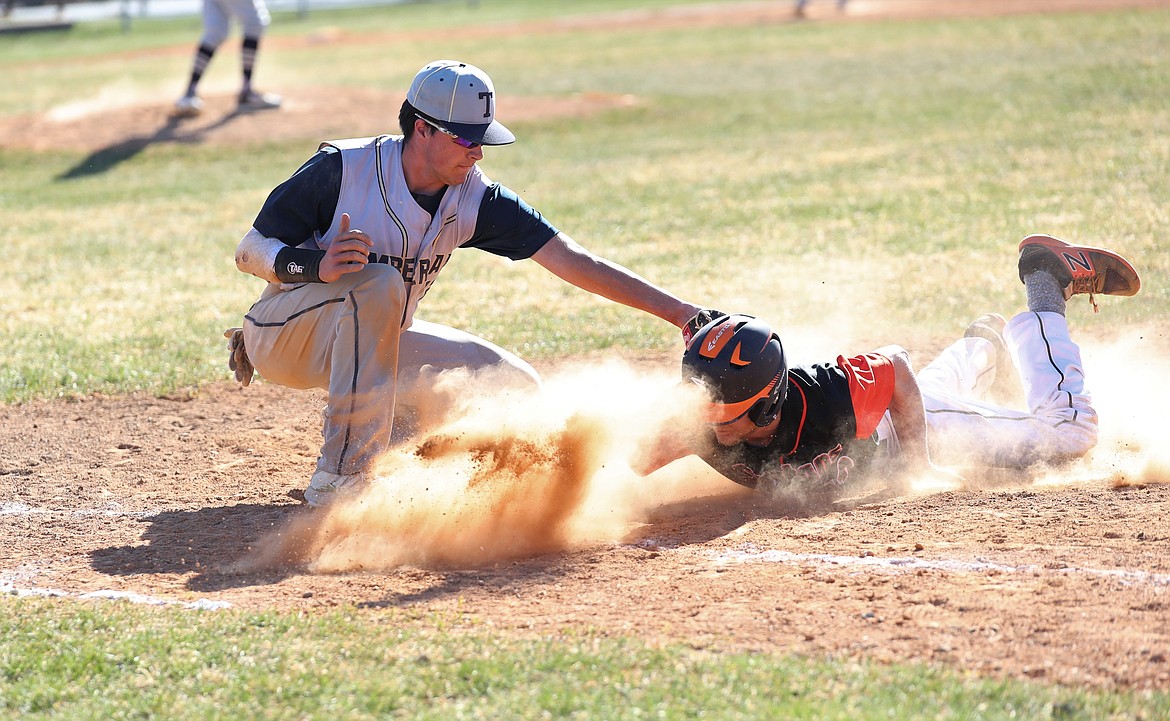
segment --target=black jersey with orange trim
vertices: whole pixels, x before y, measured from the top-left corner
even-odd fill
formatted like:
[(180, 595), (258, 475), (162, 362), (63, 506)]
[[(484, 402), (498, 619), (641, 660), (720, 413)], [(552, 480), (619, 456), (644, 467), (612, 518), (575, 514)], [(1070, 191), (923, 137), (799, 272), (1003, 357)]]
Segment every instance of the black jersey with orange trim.
[(745, 442), (731, 447), (718, 445), (711, 430), (709, 441), (697, 455), (717, 471), (736, 483), (752, 488), (765, 484), (782, 486), (802, 482), (818, 485), (844, 485), (850, 474), (864, 470), (876, 454), (878, 447), (872, 438), (856, 439), (857, 424), (847, 375), (839, 365), (826, 363), (792, 367), (789, 372), (789, 389), (780, 414), (776, 434), (767, 446), (754, 446)]

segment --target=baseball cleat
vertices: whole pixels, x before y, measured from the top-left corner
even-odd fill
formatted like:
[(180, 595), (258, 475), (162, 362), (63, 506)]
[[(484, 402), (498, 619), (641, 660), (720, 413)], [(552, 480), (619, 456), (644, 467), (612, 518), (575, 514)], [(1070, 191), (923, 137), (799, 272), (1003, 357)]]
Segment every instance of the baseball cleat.
[(351, 496), (365, 486), (366, 478), (364, 474), (353, 474), (345, 475), (332, 473), (322, 470), (317, 470), (312, 477), (310, 482), (304, 493), (305, 502), (310, 506), (316, 508), (321, 507), (343, 496)]
[(989, 391), (992, 397), (998, 402), (1007, 404), (1017, 402), (1022, 396), (1022, 386), (1003, 335), (1007, 322), (1003, 315), (995, 313), (981, 315), (968, 325), (963, 337), (973, 337), (985, 339), (994, 347), (995, 357), (995, 376)]
[(242, 93), (239, 97), (239, 110), (242, 111), (277, 109), (282, 106), (282, 96), (270, 93), (263, 93), (249, 90)]
[(203, 102), (198, 96), (192, 95), (185, 95), (176, 102), (172, 116), (179, 118), (188, 118), (195, 117), (201, 114), (203, 110)]
[(1129, 296), (1135, 295), (1140, 287), (1140, 279), (1136, 270), (1126, 259), (1108, 250), (1087, 246), (1076, 246), (1048, 235), (1038, 234), (1026, 236), (1020, 244), (1019, 273), (1021, 282), (1029, 272), (1040, 269), (1051, 272), (1063, 289), (1066, 299), (1077, 294), (1088, 294), (1095, 309), (1094, 294)]

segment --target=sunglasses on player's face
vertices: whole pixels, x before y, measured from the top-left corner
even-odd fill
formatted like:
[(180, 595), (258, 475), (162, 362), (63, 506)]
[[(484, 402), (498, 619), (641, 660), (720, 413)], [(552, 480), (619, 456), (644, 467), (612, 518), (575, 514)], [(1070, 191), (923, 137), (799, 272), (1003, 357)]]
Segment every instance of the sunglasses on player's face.
[(452, 138), (456, 144), (466, 149), (474, 149), (480, 147), (481, 143), (470, 141), (460, 137), (454, 133), (444, 128), (424, 117), (416, 114), (416, 117), (431, 127)]

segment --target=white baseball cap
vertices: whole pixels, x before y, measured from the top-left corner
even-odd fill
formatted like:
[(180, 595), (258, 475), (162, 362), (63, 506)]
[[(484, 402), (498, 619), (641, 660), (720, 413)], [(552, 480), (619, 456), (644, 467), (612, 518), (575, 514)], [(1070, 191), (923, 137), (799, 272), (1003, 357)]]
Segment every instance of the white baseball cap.
[(485, 145), (506, 145), (515, 141), (515, 135), (495, 119), (494, 85), (486, 73), (473, 65), (451, 60), (437, 60), (428, 64), (417, 73), (407, 93), (407, 101), (419, 112), (461, 138)]

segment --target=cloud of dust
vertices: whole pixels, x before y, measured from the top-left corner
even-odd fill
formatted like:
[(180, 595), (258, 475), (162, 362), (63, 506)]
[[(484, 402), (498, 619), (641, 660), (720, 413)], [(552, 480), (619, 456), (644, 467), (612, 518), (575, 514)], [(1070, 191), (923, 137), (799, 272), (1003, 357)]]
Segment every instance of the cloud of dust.
[(1081, 347), (1087, 386), (1099, 419), (1098, 445), (1085, 457), (1070, 463), (1051, 466), (1039, 465), (1026, 469), (994, 468), (975, 465), (956, 468), (963, 479), (948, 479), (945, 474), (928, 474), (920, 478), (909, 478), (905, 481), (914, 492), (925, 494), (965, 488), (988, 488), (1031, 485), (1050, 486), (1106, 481), (1115, 486), (1170, 482), (1170, 450), (1163, 441), (1165, 434), (1161, 425), (1162, 410), (1170, 400), (1170, 383), (1165, 374), (1167, 347), (1165, 333), (1149, 328), (1125, 328), (1112, 340), (1077, 340)]
[(540, 393), (477, 391), (498, 386), (486, 375), (452, 370), (439, 375), (435, 397), (448, 402), (446, 419), (411, 443), (392, 450), (380, 461), (375, 482), (358, 497), (295, 518), (259, 543), (254, 552), (233, 569), (240, 572), (285, 565), (303, 566), (315, 572), (385, 569), (406, 565), (429, 567), (471, 567), (605, 541), (618, 541), (653, 508), (665, 503), (736, 488), (725, 480), (713, 486), (711, 476), (670, 469), (641, 478), (628, 466), (639, 439), (677, 409), (663, 404), (685, 402), (672, 392), (678, 375), (640, 371), (614, 360), (586, 367), (565, 368), (546, 378)]
[(1170, 405), (1170, 379), (1167, 375), (1168, 344), (1165, 329), (1145, 327), (1124, 329), (1116, 339), (1109, 341), (1081, 341), (1087, 384), (1099, 416), (1099, 444), (1082, 464), (1076, 464), (1065, 472), (1041, 479), (1046, 483), (1057, 483), (1090, 478), (1107, 480), (1116, 486), (1156, 483), (1170, 483), (1170, 446), (1166, 442), (1165, 412)]
[[(416, 441), (391, 450), (381, 461), (373, 484), (358, 497), (298, 516), (260, 541), (254, 552), (233, 567), (237, 573), (290, 565), (318, 572), (387, 569), (407, 565), (426, 567), (470, 567), (622, 539), (655, 508), (696, 497), (735, 493), (741, 490), (692, 457), (680, 460), (644, 477), (634, 472), (641, 440), (660, 432), (676, 435), (671, 419), (698, 414), (692, 399), (674, 392), (678, 376), (668, 369), (646, 371), (612, 360), (563, 368), (546, 376), (540, 393), (521, 392), (487, 373), (448, 371), (433, 379), (435, 407), (422, 409), (428, 424)], [(1099, 446), (1086, 459), (1038, 477), (1014, 478), (1018, 482), (1057, 484), (1106, 479), (1116, 485), (1170, 482), (1170, 452), (1162, 441), (1161, 413), (1170, 402), (1170, 384), (1164, 375), (1165, 341), (1157, 332), (1133, 330), (1113, 342), (1082, 342), (1089, 386), (1101, 418)], [(943, 473), (902, 479), (902, 486), (917, 493), (934, 493), (964, 487), (963, 480)]]

